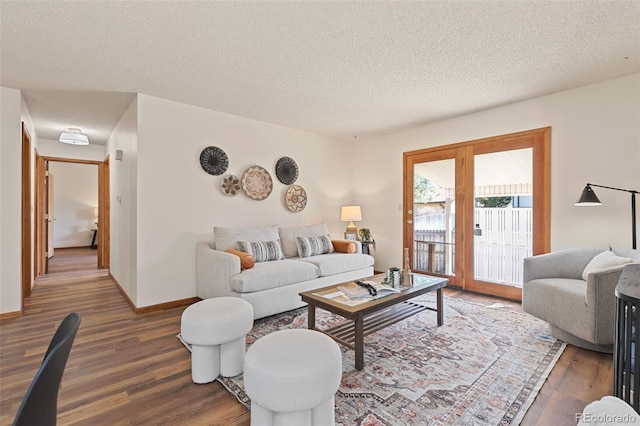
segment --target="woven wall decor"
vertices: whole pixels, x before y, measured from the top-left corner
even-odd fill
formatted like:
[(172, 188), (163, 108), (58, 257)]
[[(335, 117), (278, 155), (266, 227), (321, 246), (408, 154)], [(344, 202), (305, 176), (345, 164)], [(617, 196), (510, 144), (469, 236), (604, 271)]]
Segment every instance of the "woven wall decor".
[(299, 171), (298, 167), (296, 163), (292, 158), (288, 157), (281, 157), (277, 162), (275, 167), (276, 175), (279, 181), (284, 184), (289, 185), (293, 184), (297, 180)]
[(208, 146), (201, 151), (200, 158), (200, 163), (203, 170), (212, 175), (221, 175), (227, 170), (229, 163), (228, 156), (221, 148), (213, 146)]
[(285, 202), (286, 206), (290, 211), (294, 212), (298, 212), (302, 211), (306, 207), (307, 201), (307, 196), (306, 192), (302, 186), (296, 185), (292, 185), (287, 188), (285, 195)]
[(241, 191), (240, 180), (238, 177), (234, 175), (228, 174), (223, 177), (220, 184), (220, 187), (224, 195), (231, 196), (235, 196)]
[(273, 182), (271, 177), (267, 170), (259, 166), (252, 166), (245, 171), (241, 179), (241, 185), (244, 192), (248, 197), (254, 200), (263, 200), (269, 196), (273, 188)]

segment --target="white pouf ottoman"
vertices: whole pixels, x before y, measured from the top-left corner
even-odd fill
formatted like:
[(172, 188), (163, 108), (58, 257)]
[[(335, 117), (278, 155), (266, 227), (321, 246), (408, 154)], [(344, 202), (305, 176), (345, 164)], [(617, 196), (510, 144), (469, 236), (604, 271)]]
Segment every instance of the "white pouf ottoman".
[(184, 340), (191, 345), (191, 358), (192, 380), (196, 383), (210, 383), (220, 375), (228, 378), (242, 373), (245, 354), (245, 336), (253, 327), (253, 308), (250, 303), (240, 298), (232, 297), (220, 297), (200, 301), (186, 308), (181, 317), (181, 335)]
[(615, 426), (629, 424), (640, 424), (640, 415), (627, 403), (621, 399), (613, 396), (605, 396), (599, 400), (592, 402), (586, 406), (583, 412), (577, 416), (579, 420), (578, 426), (585, 426), (589, 425), (602, 426)]
[(305, 329), (279, 330), (259, 339), (247, 350), (244, 367), (244, 380), (245, 390), (251, 401), (251, 425), (267, 426), (292, 425), (298, 426), (309, 425), (319, 426), (334, 425), (335, 419), (334, 396), (340, 385), (342, 373), (342, 355), (337, 343), (327, 336), (319, 332)]

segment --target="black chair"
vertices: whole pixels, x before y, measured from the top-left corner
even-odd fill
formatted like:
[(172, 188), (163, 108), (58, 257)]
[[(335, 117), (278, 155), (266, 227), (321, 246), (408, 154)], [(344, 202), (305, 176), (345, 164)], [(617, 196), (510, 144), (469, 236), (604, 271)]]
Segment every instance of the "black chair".
[(14, 426), (20, 426), (24, 425), (35, 426), (56, 425), (57, 417), (57, 405), (58, 393), (61, 380), (73, 342), (80, 324), (81, 318), (78, 313), (71, 313), (60, 324), (50, 343), (42, 363), (25, 395), (14, 421)]

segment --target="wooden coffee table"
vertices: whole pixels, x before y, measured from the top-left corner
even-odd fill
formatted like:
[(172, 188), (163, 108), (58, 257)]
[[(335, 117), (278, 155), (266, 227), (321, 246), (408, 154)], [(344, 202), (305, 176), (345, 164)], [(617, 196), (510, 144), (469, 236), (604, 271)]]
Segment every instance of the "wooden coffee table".
[[(320, 331), (328, 335), (341, 344), (355, 350), (355, 367), (358, 371), (364, 368), (364, 337), (388, 326), (427, 309), (437, 312), (437, 325), (441, 326), (443, 322), (443, 289), (449, 281), (445, 278), (423, 275), (413, 274), (413, 286), (400, 287), (401, 292), (382, 297), (377, 299), (361, 301), (352, 301), (345, 296), (341, 296), (341, 292), (337, 288), (341, 284), (333, 285), (305, 292), (300, 293), (302, 300), (308, 304), (308, 329)], [(336, 326), (322, 330), (316, 328), (315, 319), (316, 308), (320, 308), (350, 320)], [(435, 290), (437, 294), (437, 301), (436, 308), (427, 307), (409, 300), (415, 297)], [(379, 282), (383, 282), (384, 274), (365, 279)]]

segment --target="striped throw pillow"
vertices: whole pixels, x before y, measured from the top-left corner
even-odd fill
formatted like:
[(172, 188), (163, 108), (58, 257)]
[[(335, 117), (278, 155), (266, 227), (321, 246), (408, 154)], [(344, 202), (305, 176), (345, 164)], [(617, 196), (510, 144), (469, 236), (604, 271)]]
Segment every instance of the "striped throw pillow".
[(256, 262), (262, 262), (280, 260), (284, 258), (280, 242), (278, 239), (274, 241), (263, 241), (257, 242), (239, 241), (237, 242), (238, 250), (248, 253), (253, 256)]
[(301, 237), (296, 237), (296, 243), (299, 257), (302, 258), (328, 253), (333, 253), (334, 249), (329, 235), (325, 235), (321, 236)]

